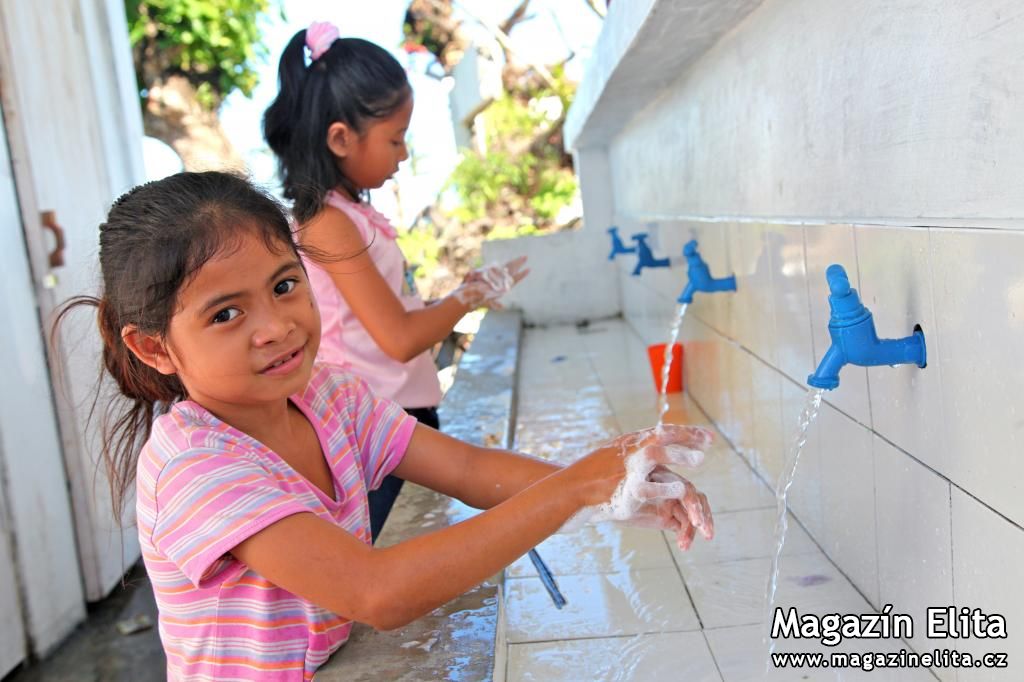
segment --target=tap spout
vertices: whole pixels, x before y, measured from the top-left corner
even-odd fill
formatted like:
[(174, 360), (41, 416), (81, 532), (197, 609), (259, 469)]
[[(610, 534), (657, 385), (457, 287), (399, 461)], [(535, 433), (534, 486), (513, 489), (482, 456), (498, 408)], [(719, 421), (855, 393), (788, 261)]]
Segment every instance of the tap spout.
[(715, 278), (711, 276), (709, 267), (703, 260), (698, 251), (696, 240), (691, 240), (684, 246), (683, 253), (688, 265), (688, 283), (677, 300), (678, 303), (687, 304), (692, 303), (695, 292), (703, 292), (710, 293), (724, 291), (736, 291), (736, 285), (735, 275), (722, 278)]
[(831, 340), (831, 345), (815, 372), (808, 377), (808, 384), (813, 387), (831, 390), (839, 386), (839, 373), (844, 365), (850, 364), (867, 367), (885, 365), (914, 364), (921, 368), (926, 366), (927, 355), (924, 333), (920, 328), (915, 328), (913, 334), (904, 338), (883, 340), (878, 338), (871, 312), (862, 304), (856, 290), (851, 287), (845, 271), (840, 265), (831, 265), (826, 273), (830, 289), (831, 318), (828, 327)]
[(608, 257), (609, 261), (614, 260), (618, 254), (623, 254), (636, 253), (636, 247), (628, 247), (624, 245), (621, 238), (618, 233), (618, 227), (613, 226), (607, 229), (611, 239), (611, 251)]
[(639, 233), (632, 236), (632, 238), (636, 243), (636, 250), (638, 254), (638, 259), (635, 267), (631, 274), (638, 277), (643, 268), (669, 267), (670, 263), (670, 259), (666, 258), (656, 258), (651, 249), (646, 242), (648, 236), (647, 233)]

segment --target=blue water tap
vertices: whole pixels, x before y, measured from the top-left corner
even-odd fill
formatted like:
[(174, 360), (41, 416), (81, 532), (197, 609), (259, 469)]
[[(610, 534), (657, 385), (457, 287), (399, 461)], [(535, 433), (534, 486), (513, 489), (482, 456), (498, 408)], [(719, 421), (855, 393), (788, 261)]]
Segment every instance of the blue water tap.
[(825, 273), (831, 293), (829, 297), (831, 317), (828, 327), (832, 343), (815, 372), (808, 377), (808, 384), (813, 387), (832, 390), (839, 386), (839, 371), (846, 363), (865, 367), (882, 365), (915, 364), (923, 369), (926, 365), (926, 349), (924, 333), (917, 327), (912, 336), (893, 340), (878, 340), (872, 314), (861, 302), (857, 291), (851, 287), (847, 274), (842, 266), (833, 263)]
[(736, 281), (734, 276), (717, 279), (712, 277), (708, 266), (700, 256), (696, 240), (691, 240), (684, 246), (683, 254), (687, 261), (689, 282), (677, 300), (678, 303), (692, 304), (694, 293), (699, 292), (705, 292), (709, 293), (723, 291), (736, 291)]
[(608, 257), (609, 261), (613, 260), (619, 254), (623, 254), (636, 253), (636, 247), (628, 247), (624, 245), (618, 233), (618, 227), (613, 226), (607, 229), (607, 230), (611, 237), (611, 251)]
[(637, 242), (636, 248), (638, 255), (637, 263), (632, 273), (633, 276), (638, 276), (643, 268), (665, 267), (669, 267), (671, 261), (667, 258), (655, 258), (650, 248), (645, 241), (649, 234), (642, 232), (634, 235), (631, 238)]

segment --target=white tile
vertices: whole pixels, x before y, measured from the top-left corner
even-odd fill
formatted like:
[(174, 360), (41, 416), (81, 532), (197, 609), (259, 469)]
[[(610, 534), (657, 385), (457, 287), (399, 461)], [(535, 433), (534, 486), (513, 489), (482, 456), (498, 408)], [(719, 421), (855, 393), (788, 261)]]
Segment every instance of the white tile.
[(562, 463), (570, 463), (583, 456), (590, 450), (618, 434), (618, 425), (613, 417), (576, 419), (565, 417), (560, 421), (518, 423), (516, 427), (515, 446), (516, 450), (550, 461)]
[(703, 323), (689, 315), (684, 321), (682, 333), (684, 352), (684, 377), (685, 391), (700, 404), (709, 417), (714, 418), (713, 408), (719, 394), (721, 381), (717, 369), (718, 365), (717, 354), (718, 350), (717, 334)]
[[(586, 526), (573, 533), (556, 533), (536, 547), (538, 553), (553, 575), (577, 575), (599, 573), (611, 573), (652, 568), (662, 568), (674, 566), (672, 556), (660, 532), (648, 529), (630, 528), (608, 523)], [(525, 555), (508, 567), (506, 576), (513, 577), (537, 576), (537, 571), (529, 557)]]
[(799, 225), (772, 225), (766, 227), (765, 238), (771, 249), (773, 295), (775, 311), (775, 326), (778, 337), (778, 368), (795, 381), (803, 383), (816, 365), (811, 334), (810, 302), (808, 292), (804, 238), (804, 227)]
[(881, 339), (903, 338), (912, 334), (915, 324), (920, 324), (925, 332), (929, 365), (923, 370), (914, 365), (872, 367), (867, 369), (871, 402), (872, 424), (875, 431), (935, 469), (948, 472), (943, 460), (946, 451), (943, 430), (941, 363), (938, 351), (939, 338), (934, 314), (929, 257), (929, 234), (927, 229), (883, 227), (856, 227), (862, 301), (872, 312), (877, 333)]
[[(721, 512), (714, 515), (715, 537), (711, 542), (697, 541), (685, 552), (678, 549), (672, 536), (667, 535), (669, 547), (676, 561), (681, 564), (703, 564), (759, 558), (771, 558), (775, 549), (775, 528), (777, 513), (773, 507), (735, 512)], [(790, 517), (783, 551), (783, 555), (815, 553), (819, 552), (818, 548), (796, 521)]]
[[(859, 289), (859, 280), (853, 229), (850, 225), (814, 225), (806, 227), (807, 269), (811, 316), (811, 328), (815, 361), (806, 374), (811, 374), (830, 346), (828, 327), (830, 317), (829, 290), (824, 273), (830, 265), (838, 263), (844, 267), (854, 288)], [(848, 365), (841, 370), (839, 388), (826, 393), (825, 400), (864, 424), (871, 425), (866, 368)], [(806, 375), (801, 380), (806, 383)]]
[[(771, 559), (763, 558), (708, 564), (681, 564), (680, 568), (704, 628), (712, 628), (761, 624), (765, 622), (766, 596)], [(796, 607), (800, 613), (862, 613), (870, 607), (847, 580), (824, 555), (819, 552), (811, 554), (782, 555), (775, 606), (782, 608)]]
[(979, 609), (986, 614), (1000, 614), (1006, 619), (1008, 639), (932, 639), (937, 646), (969, 651), (976, 657), (988, 652), (1009, 652), (1009, 668), (1002, 670), (959, 670), (959, 682), (975, 682), (983, 680), (1020, 680), (1024, 675), (1024, 661), (1020, 653), (1024, 648), (1024, 586), (1020, 581), (1024, 562), (1024, 530), (1005, 520), (954, 486), (952, 494), (953, 565), (954, 603), (959, 608)]
[[(764, 628), (759, 625), (745, 626), (705, 630), (705, 635), (725, 682), (792, 682), (796, 680), (815, 682), (833, 682), (837, 680), (869, 680), (873, 682), (926, 682), (933, 679), (925, 669), (875, 669), (869, 672), (854, 668), (812, 668), (790, 669), (776, 668), (766, 669), (768, 650), (763, 638)], [(826, 647), (812, 640), (779, 638), (776, 642), (774, 651), (778, 653), (821, 653), (827, 656), (833, 652), (850, 653), (899, 652), (904, 646), (901, 641), (847, 639), (835, 647)]]
[(730, 252), (733, 257), (737, 287), (735, 294), (736, 301), (727, 333), (770, 364), (777, 364), (777, 339), (775, 325), (771, 254), (765, 239), (765, 225), (752, 223), (738, 223), (729, 225), (728, 235)]
[(1024, 450), (1024, 364), (1019, 359), (1024, 337), (1024, 232), (933, 229), (931, 233), (933, 279), (936, 304), (939, 361), (942, 365), (943, 411), (945, 418), (946, 462), (951, 480), (1018, 523), (1024, 523), (1024, 460), (1019, 455)]
[(509, 682), (548, 682), (615, 681), (624, 682), (686, 680), (712, 682), (721, 679), (706, 641), (700, 632), (680, 632), (621, 637), (511, 645), (509, 655)]
[[(924, 617), (926, 607), (953, 604), (953, 586), (949, 483), (876, 435), (873, 439), (877, 500), (876, 509), (879, 567), (880, 605), (893, 604), (893, 612), (910, 614), (915, 622), (915, 632), (909, 643), (919, 652), (930, 652), (936, 643), (925, 636)], [(953, 672), (941, 671), (941, 679), (953, 679)]]
[(704, 467), (694, 472), (678, 469), (679, 473), (692, 481), (697, 488), (706, 495), (713, 513), (717, 513), (774, 507), (776, 499), (769, 489), (723, 439), (719, 438), (706, 458)]
[[(787, 498), (789, 508), (814, 537), (821, 542), (825, 537), (824, 512), (825, 502), (822, 485), (821, 464), (822, 459), (819, 422), (815, 420), (808, 429), (805, 446), (799, 457), (793, 480)], [(808, 399), (809, 390), (784, 378), (782, 385), (782, 401), (783, 429), (785, 446), (784, 463), (792, 454), (801, 414)], [(769, 480), (774, 489), (778, 484), (778, 477)]]
[(819, 418), (819, 441), (820, 445), (824, 520), (824, 535), (819, 539), (824, 550), (864, 593), (872, 604), (878, 605), (878, 573), (875, 519), (875, 479), (871, 441), (871, 432), (831, 406), (823, 404)]
[(648, 368), (646, 375), (641, 378), (645, 381), (645, 385), (633, 384), (622, 384), (605, 386), (607, 400), (613, 411), (617, 413), (635, 410), (639, 408), (649, 409), (656, 414), (659, 402), (658, 395), (650, 369)]
[(718, 427), (740, 453), (744, 454), (753, 447), (753, 429), (752, 372), (752, 363), (756, 361), (746, 350), (737, 345), (726, 342), (721, 345), (719, 370), (722, 374), (723, 382), (718, 402), (721, 417), (717, 420)]
[(557, 585), (568, 603), (561, 609), (557, 609), (540, 581), (534, 578), (511, 578), (506, 581), (505, 592), (508, 642), (513, 643), (601, 637), (699, 629), (700, 625), (675, 567), (606, 574), (590, 574), (557, 577)]
[[(668, 395), (667, 410), (663, 419), (663, 423), (710, 426), (710, 421), (694, 400), (684, 393), (677, 393)], [(653, 427), (657, 423), (659, 407), (656, 403), (644, 407), (632, 408), (615, 413), (615, 418), (622, 433)]]
[(752, 438), (749, 446), (748, 459), (768, 482), (776, 482), (784, 464), (786, 446), (783, 425), (782, 400), (782, 375), (756, 358), (752, 358), (751, 366), (751, 400)]

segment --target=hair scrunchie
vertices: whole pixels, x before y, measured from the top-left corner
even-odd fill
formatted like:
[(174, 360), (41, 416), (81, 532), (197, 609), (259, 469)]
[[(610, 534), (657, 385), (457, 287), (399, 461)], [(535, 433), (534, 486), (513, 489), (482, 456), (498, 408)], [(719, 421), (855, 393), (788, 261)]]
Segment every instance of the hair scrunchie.
[(311, 61), (315, 61), (327, 51), (330, 47), (340, 36), (338, 28), (329, 22), (314, 22), (306, 29), (306, 34), (305, 43), (310, 51), (311, 57)]

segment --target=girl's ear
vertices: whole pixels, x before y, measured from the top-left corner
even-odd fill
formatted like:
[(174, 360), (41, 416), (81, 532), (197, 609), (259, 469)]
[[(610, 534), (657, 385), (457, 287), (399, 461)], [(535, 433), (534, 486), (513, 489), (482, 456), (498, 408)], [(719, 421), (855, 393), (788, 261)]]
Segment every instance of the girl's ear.
[(122, 340), (130, 351), (134, 355), (142, 362), (164, 375), (172, 375), (177, 373), (169, 355), (164, 341), (156, 336), (141, 333), (135, 326), (130, 325), (123, 328), (121, 332)]
[(334, 156), (341, 158), (345, 158), (350, 154), (358, 138), (358, 136), (352, 128), (343, 122), (334, 122), (328, 127), (326, 139), (327, 146)]

